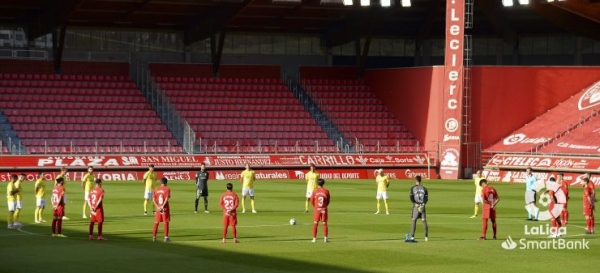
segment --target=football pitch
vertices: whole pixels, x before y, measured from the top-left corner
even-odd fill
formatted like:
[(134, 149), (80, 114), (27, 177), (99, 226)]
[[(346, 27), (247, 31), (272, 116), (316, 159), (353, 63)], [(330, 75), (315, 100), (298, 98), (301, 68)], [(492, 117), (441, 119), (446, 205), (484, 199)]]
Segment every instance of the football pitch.
[[(414, 182), (407, 180), (393, 180), (389, 190), (390, 215), (376, 214), (375, 183), (370, 180), (328, 180), (325, 186), (331, 193), (329, 218), (330, 242), (324, 244), (320, 225), (317, 243), (312, 243), (312, 213), (304, 213), (305, 182), (297, 180), (256, 181), (256, 213), (238, 214), (238, 244), (232, 244), (230, 231), (226, 245), (221, 243), (222, 217), (217, 198), (224, 192), (226, 181), (210, 180), (209, 213), (205, 215), (201, 199), (198, 214), (194, 214), (195, 186), (193, 181), (172, 181), (168, 183), (172, 190), (170, 243), (162, 242), (162, 223), (159, 229), (158, 242), (150, 241), (154, 216), (143, 216), (143, 186), (141, 182), (105, 182), (105, 213), (104, 236), (108, 241), (89, 241), (87, 234), (89, 221), (82, 218), (82, 190), (78, 181), (67, 181), (68, 198), (66, 213), (71, 219), (64, 222), (63, 232), (68, 238), (51, 238), (51, 207), (45, 209), (44, 216), (48, 223), (33, 224), (34, 199), (32, 182), (24, 183), (24, 209), (19, 220), (25, 225), (19, 230), (6, 230), (6, 201), (0, 203), (1, 216), (0, 245), (3, 261), (0, 265), (0, 272), (20, 273), (47, 272), (249, 272), (468, 272), (540, 272), (544, 271), (573, 272), (596, 271), (599, 265), (600, 243), (596, 234), (584, 235), (585, 222), (582, 213), (582, 189), (578, 186), (571, 186), (569, 210), (571, 214), (566, 236), (554, 241), (546, 235), (531, 234), (541, 229), (545, 233), (548, 221), (527, 221), (523, 201), (524, 185), (493, 183), (502, 199), (498, 206), (498, 240), (490, 240), (492, 232), (490, 224), (487, 241), (478, 241), (481, 231), (481, 217), (472, 220), (474, 187), (472, 181), (423, 180), (429, 191), (428, 215), (429, 241), (424, 242), (422, 223), (417, 222), (416, 243), (404, 243), (405, 233), (410, 230), (410, 202), (407, 193)], [(517, 245), (515, 250), (506, 250), (501, 246), (510, 235)], [(233, 181), (235, 192), (240, 193), (240, 181)], [(297, 218), (297, 225), (289, 225), (290, 218)], [(52, 183), (47, 182), (47, 202)], [(580, 246), (587, 249), (554, 249)]]

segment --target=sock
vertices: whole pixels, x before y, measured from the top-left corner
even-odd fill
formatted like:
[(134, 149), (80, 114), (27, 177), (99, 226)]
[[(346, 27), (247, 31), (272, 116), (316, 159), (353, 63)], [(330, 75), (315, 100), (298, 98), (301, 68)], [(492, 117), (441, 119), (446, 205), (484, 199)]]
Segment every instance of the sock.
[(208, 200), (206, 196), (204, 198), (204, 207), (205, 211), (208, 211), (207, 206), (208, 208)]
[(481, 237), (486, 237), (487, 230), (488, 226), (488, 219), (486, 218), (483, 219), (482, 233)]
[(563, 225), (567, 225), (568, 221), (569, 214), (567, 210), (565, 209), (564, 208), (561, 214), (561, 220)]
[(103, 222), (99, 222), (98, 225), (98, 236), (102, 236), (102, 234)]
[(386, 208), (386, 214), (388, 211), (389, 213), (388, 204), (387, 200), (384, 200), (385, 210)]
[(92, 236), (93, 235), (94, 223), (95, 222), (90, 222), (89, 227), (89, 236)]
[(590, 218), (591, 231), (594, 231), (595, 227), (595, 220), (593, 216)]
[(7, 217), (7, 221), (9, 225), (12, 225), (14, 222), (14, 212), (10, 211), (9, 212)]
[(318, 222), (315, 222), (313, 225), (313, 238), (316, 238), (317, 234), (318, 224)]
[(254, 212), (255, 209), (255, 203), (254, 199), (251, 199), (251, 207)]
[(82, 215), (84, 215), (85, 217), (86, 213), (86, 204), (84, 200), (83, 209)]
[(533, 209), (533, 213), (536, 220), (538, 219), (539, 213), (539, 209), (538, 207), (534, 207)]
[(57, 232), (58, 234), (62, 234), (62, 221), (63, 223), (62, 217), (59, 219), (57, 219)]
[(156, 238), (158, 227), (159, 223), (155, 222), (153, 228), (153, 238)]
[(305, 202), (305, 210), (308, 211), (309, 202), (307, 199)]
[(380, 211), (380, 202), (378, 199), (377, 203), (377, 207), (376, 205), (377, 211)]
[(227, 234), (228, 226), (224, 226), (222, 232), (222, 238), (225, 239)]
[(14, 222), (19, 222), (19, 217), (21, 209), (16, 209), (13, 216)]
[(475, 203), (474, 210), (474, 215), (478, 215), (479, 206), (476, 204)]
[(423, 222), (424, 232), (425, 230), (425, 237), (428, 237), (428, 225), (426, 220), (421, 221)]
[(52, 234), (56, 234), (56, 229), (58, 219), (57, 221), (57, 219), (53, 219), (52, 222)]
[(495, 219), (492, 220), (493, 236), (496, 237), (497, 225), (497, 221), (496, 223)]
[(242, 198), (242, 210), (245, 211), (245, 198)]
[(34, 213), (34, 221), (36, 222), (40, 221), (38, 219), (39, 211), (39, 207), (36, 207)]
[(40, 208), (38, 214), (39, 212), (38, 219), (40, 221), (44, 220), (43, 219), (42, 215), (43, 215), (44, 208), (42, 208), (44, 207)]
[(414, 236), (416, 229), (416, 219), (412, 219), (411, 230), (411, 237), (415, 237)]
[(531, 209), (529, 204), (528, 203), (525, 207), (526, 211), (527, 209), (528, 215), (528, 219), (532, 219), (532, 214)]
[(232, 226), (232, 230), (233, 238), (236, 239), (237, 237), (237, 231), (236, 226)]
[(143, 204), (144, 212), (147, 212), (147, 209), (148, 199), (145, 199)]
[(168, 237), (169, 233), (169, 222), (165, 222), (164, 225), (164, 236), (167, 237)]
[(323, 226), (324, 237), (328, 237), (328, 226), (326, 222), (325, 223), (324, 221)]
[(195, 211), (197, 211), (199, 202), (199, 199), (195, 199)]

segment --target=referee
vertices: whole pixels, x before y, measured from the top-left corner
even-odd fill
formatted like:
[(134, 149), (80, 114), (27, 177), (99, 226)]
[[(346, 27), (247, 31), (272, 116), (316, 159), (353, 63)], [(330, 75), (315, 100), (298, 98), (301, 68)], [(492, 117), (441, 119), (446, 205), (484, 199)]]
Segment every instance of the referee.
[(526, 220), (533, 221), (538, 221), (539, 209), (536, 204), (537, 196), (536, 188), (537, 180), (535, 176), (532, 172), (532, 168), (528, 167), (526, 170), (526, 180), (525, 203), (526, 203), (525, 207), (528, 212), (528, 219)]
[(421, 176), (417, 175), (415, 178), (415, 184), (410, 190), (409, 196), (412, 203), (413, 203), (412, 216), (411, 237), (406, 239), (407, 242), (416, 242), (414, 238), (416, 227), (416, 222), (418, 218), (421, 218), (423, 224), (425, 235), (425, 241), (428, 241), (428, 227), (426, 219), (426, 210), (425, 206), (428, 201), (428, 192), (426, 188), (421, 185)]
[(196, 214), (198, 210), (198, 206), (200, 197), (203, 197), (204, 201), (204, 211), (205, 213), (209, 213), (208, 208), (207, 210), (208, 202), (208, 185), (209, 173), (210, 172), (206, 171), (205, 163), (201, 163), (200, 168), (201, 169), (197, 172), (196, 179), (196, 191), (195, 208), (195, 212)]

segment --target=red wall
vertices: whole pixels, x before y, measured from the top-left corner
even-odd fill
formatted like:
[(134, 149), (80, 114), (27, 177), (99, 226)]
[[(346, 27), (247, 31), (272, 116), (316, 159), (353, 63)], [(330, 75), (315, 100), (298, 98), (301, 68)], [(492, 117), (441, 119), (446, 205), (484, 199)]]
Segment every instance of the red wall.
[(473, 139), (481, 139), (482, 148), (486, 148), (560, 103), (600, 79), (600, 68), (595, 67), (473, 67), (472, 72), (473, 116), (472, 120), (473, 128)]
[(367, 70), (364, 78), (366, 83), (371, 89), (386, 105), (390, 110), (408, 129), (427, 151), (437, 151), (437, 143), (441, 137), (441, 125), (442, 119), (441, 112), (443, 67), (423, 67), (419, 68), (386, 69), (376, 70)]
[(16, 73), (39, 74), (54, 74), (53, 62), (49, 61), (25, 60), (0, 60), (0, 73)]
[[(213, 76), (211, 64), (169, 64), (155, 63), (150, 65), (150, 71), (153, 76), (178, 77), (202, 77), (209, 78)], [(281, 78), (281, 70), (280, 66), (272, 65), (220, 65), (220, 78)]]

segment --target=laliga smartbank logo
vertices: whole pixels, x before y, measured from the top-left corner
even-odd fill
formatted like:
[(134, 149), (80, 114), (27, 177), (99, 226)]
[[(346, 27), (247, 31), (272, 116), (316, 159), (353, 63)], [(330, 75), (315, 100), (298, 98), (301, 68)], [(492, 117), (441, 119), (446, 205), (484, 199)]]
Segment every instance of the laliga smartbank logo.
[[(589, 250), (589, 240), (585, 239), (567, 239), (562, 237), (567, 235), (567, 227), (561, 227), (559, 228), (551, 227), (548, 224), (544, 225), (532, 226), (524, 225), (524, 235), (529, 236), (528, 238), (521, 238), (516, 241), (509, 235), (505, 241), (501, 243), (501, 247), (506, 250), (513, 250), (517, 249), (522, 250)], [(532, 236), (543, 236), (540, 238), (530, 237)]]

